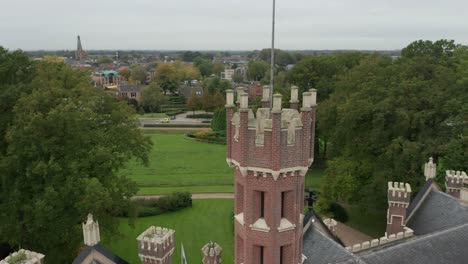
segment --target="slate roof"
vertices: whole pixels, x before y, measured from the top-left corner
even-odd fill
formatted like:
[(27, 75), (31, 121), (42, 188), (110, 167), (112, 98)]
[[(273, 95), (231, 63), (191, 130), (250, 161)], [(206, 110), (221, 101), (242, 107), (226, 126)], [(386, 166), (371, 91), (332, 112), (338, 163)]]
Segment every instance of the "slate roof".
[(113, 253), (106, 248), (100, 244), (97, 244), (93, 246), (86, 246), (81, 252), (75, 259), (72, 264), (83, 264), (83, 262), (89, 254), (91, 254), (93, 250), (97, 251), (111, 261), (116, 264), (129, 264), (129, 263)]
[(419, 191), (415, 198), (411, 201), (411, 203), (407, 209), (406, 211), (408, 219), (410, 217), (413, 212), (423, 200), (424, 199), (427, 192), (430, 191), (431, 188), (433, 188), (434, 181), (431, 177), (431, 179), (427, 180), (425, 184), (423, 186)]
[(414, 230), (415, 235), (423, 235), (440, 231), (460, 225), (468, 223), (468, 206), (459, 202), (459, 200), (445, 193), (432, 189), (414, 214), (409, 220), (406, 225), (410, 228)]
[(318, 264), (333, 263), (337, 261), (342, 261), (353, 257), (352, 253), (348, 252), (346, 249), (330, 238), (321, 232), (313, 225), (307, 230), (305, 235), (304, 233), (303, 244), (303, 254), (308, 258), (303, 264)]
[(410, 239), (400, 243), (394, 243), (387, 246), (380, 247), (373, 250), (363, 251), (358, 254), (360, 261), (356, 262), (355, 258), (340, 263), (358, 263), (380, 264), (390, 264), (394, 263), (405, 264), (439, 264), (443, 263), (458, 264), (466, 264), (468, 259), (468, 252), (463, 245), (468, 245), (468, 223), (430, 234)]
[(121, 84), (123, 85), (119, 85), (118, 88), (120, 92), (139, 92), (147, 85), (139, 85), (141, 84), (136, 85), (126, 84)]

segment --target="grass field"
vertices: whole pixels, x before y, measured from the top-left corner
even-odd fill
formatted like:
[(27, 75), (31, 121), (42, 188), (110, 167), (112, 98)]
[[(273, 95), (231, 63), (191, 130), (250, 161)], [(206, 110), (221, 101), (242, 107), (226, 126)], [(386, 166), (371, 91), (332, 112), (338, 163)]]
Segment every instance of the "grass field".
[(140, 188), (139, 194), (163, 194), (172, 192), (177, 190), (195, 193), (206, 192), (233, 192), (233, 171), (227, 164), (225, 158), (226, 147), (222, 145), (210, 144), (202, 143), (186, 139), (183, 131), (144, 131), (145, 135), (150, 137), (154, 145), (150, 154), (150, 163), (148, 167), (132, 161), (129, 164), (128, 168), (121, 172), (136, 181)]
[(178, 212), (151, 217), (138, 218), (135, 223), (135, 228), (129, 227), (127, 219), (120, 219), (120, 231), (123, 236), (109, 240), (104, 240), (103, 244), (108, 248), (118, 255), (131, 263), (141, 263), (137, 254), (137, 243), (136, 238), (145, 230), (152, 225), (171, 228), (176, 231), (175, 236), (176, 248), (173, 257), (172, 263), (180, 263), (180, 251), (182, 242), (187, 256), (188, 263), (201, 263), (202, 256), (201, 251), (202, 246), (208, 242), (213, 241), (218, 243), (223, 248), (222, 253), (223, 263), (232, 263), (234, 254), (233, 227), (233, 199), (211, 199), (209, 200), (193, 200), (193, 208), (188, 208)]

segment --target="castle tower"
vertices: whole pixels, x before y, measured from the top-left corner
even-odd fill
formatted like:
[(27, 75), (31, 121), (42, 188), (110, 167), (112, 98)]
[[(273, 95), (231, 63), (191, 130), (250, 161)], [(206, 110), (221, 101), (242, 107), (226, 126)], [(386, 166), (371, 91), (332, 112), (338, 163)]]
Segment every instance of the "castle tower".
[[(316, 91), (312, 90), (303, 94), (303, 104), (300, 112), (294, 109), (281, 109), (282, 97), (278, 94), (274, 95), (272, 109), (268, 108), (267, 101), (262, 99), (264, 108), (259, 108), (255, 116), (248, 104), (248, 95), (241, 92), (238, 96), (239, 104), (235, 113), (234, 92), (228, 89), (227, 94), (226, 114), (227, 118), (227, 163), (235, 169), (235, 264), (296, 264), (302, 262), (302, 237), (304, 197), (304, 177), (313, 161), (313, 156), (316, 98)], [(291, 100), (295, 102), (296, 98), (292, 95)], [(269, 89), (263, 89), (264, 94)]]
[(88, 246), (93, 246), (99, 243), (100, 241), (100, 237), (99, 224), (98, 222), (93, 220), (93, 216), (92, 214), (88, 214), (87, 221), (86, 223), (82, 223), (83, 234), (84, 238), (84, 244)]
[(214, 242), (210, 242), (205, 245), (201, 250), (203, 255), (203, 264), (221, 264), (221, 253), (222, 249), (218, 244)]
[(31, 251), (23, 249), (21, 249), (16, 252), (13, 253), (7, 257), (3, 260), (0, 260), (0, 264), (9, 264), (13, 263), (24, 264), (44, 264), (44, 261), (45, 255)]
[(138, 236), (137, 240), (138, 242), (138, 254), (142, 263), (145, 264), (172, 264), (172, 256), (174, 252), (174, 237), (175, 231), (171, 229), (164, 228), (152, 226)]
[(446, 193), (456, 198), (460, 198), (460, 192), (464, 181), (468, 181), (468, 177), (466, 173), (467, 172), (461, 171), (447, 170), (445, 179)]
[(400, 232), (404, 232), (405, 225), (406, 219), (406, 210), (410, 203), (411, 193), (412, 191), (410, 186), (408, 183), (388, 182), (388, 203), (387, 222), (386, 235), (387, 237), (393, 234), (397, 235), (396, 234)]
[(87, 55), (85, 51), (83, 50), (79, 34), (77, 37), (77, 50), (75, 52), (75, 60), (82, 61), (87, 59)]
[(436, 165), (437, 164), (433, 163), (433, 159), (432, 156), (426, 164), (425, 162), (424, 176), (425, 174), (426, 180), (432, 179), (436, 177)]

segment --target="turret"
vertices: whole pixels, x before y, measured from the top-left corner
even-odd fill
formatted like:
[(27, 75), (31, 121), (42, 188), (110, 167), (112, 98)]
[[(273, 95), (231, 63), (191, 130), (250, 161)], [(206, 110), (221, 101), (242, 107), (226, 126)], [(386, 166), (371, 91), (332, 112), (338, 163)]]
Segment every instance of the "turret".
[(412, 189), (408, 183), (388, 182), (388, 202), (387, 223), (386, 236), (399, 233), (404, 231), (406, 219), (406, 210), (410, 203)]
[(221, 253), (222, 249), (217, 243), (213, 242), (209, 242), (201, 249), (203, 256), (203, 264), (221, 264)]
[(140, 259), (143, 264), (172, 264), (172, 256), (174, 252), (174, 242), (175, 231), (171, 229), (164, 228), (152, 226), (137, 237), (138, 245), (138, 255)]

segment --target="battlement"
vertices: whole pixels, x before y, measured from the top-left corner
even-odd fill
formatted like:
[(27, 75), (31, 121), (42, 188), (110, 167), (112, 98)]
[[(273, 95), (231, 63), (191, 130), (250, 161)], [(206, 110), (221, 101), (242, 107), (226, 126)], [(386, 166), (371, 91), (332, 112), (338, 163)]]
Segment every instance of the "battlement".
[(0, 261), (0, 264), (18, 263), (25, 264), (43, 264), (44, 262), (45, 255), (31, 251), (23, 249), (21, 249), (16, 252), (13, 253), (7, 257), (3, 260)]
[(145, 231), (137, 237), (139, 257), (143, 263), (154, 263), (155, 260), (161, 261), (161, 263), (171, 263), (166, 261), (170, 259), (174, 251), (174, 241), (175, 231), (171, 229), (164, 228), (152, 226)]
[(411, 187), (408, 183), (398, 182), (388, 182), (388, 198), (389, 204), (396, 205), (401, 205), (408, 206), (409, 202), (410, 202), (411, 192), (412, 192)]
[(414, 235), (414, 231), (410, 228), (404, 227), (404, 231), (403, 232), (399, 232), (396, 234), (392, 234), (387, 237), (387, 236), (382, 237), (378, 239), (375, 239), (361, 243), (346, 247), (346, 250), (353, 253), (372, 248), (389, 243), (394, 241), (401, 240), (405, 238), (411, 237)]
[(262, 108), (257, 109), (256, 113), (248, 106), (248, 94), (241, 89), (236, 89), (237, 95), (236, 105), (234, 101), (234, 91), (226, 90), (227, 126), (227, 161), (229, 165), (239, 167), (244, 176), (250, 171), (264, 176), (272, 174), (275, 179), (281, 174), (283, 176), (299, 174), (304, 174), (313, 161), (316, 97), (316, 90), (312, 89), (308, 92), (303, 93), (302, 107), (299, 112), (296, 108), (299, 102), (298, 97), (298, 87), (292, 86), (291, 91), (291, 108), (282, 109), (282, 95), (276, 93), (273, 97), (273, 105), (270, 109), (267, 94), (270, 88), (265, 86), (263, 92)]
[(449, 182), (455, 184), (462, 184), (464, 180), (468, 180), (468, 177), (466, 173), (467, 172), (461, 171), (447, 170), (446, 173), (446, 182)]

